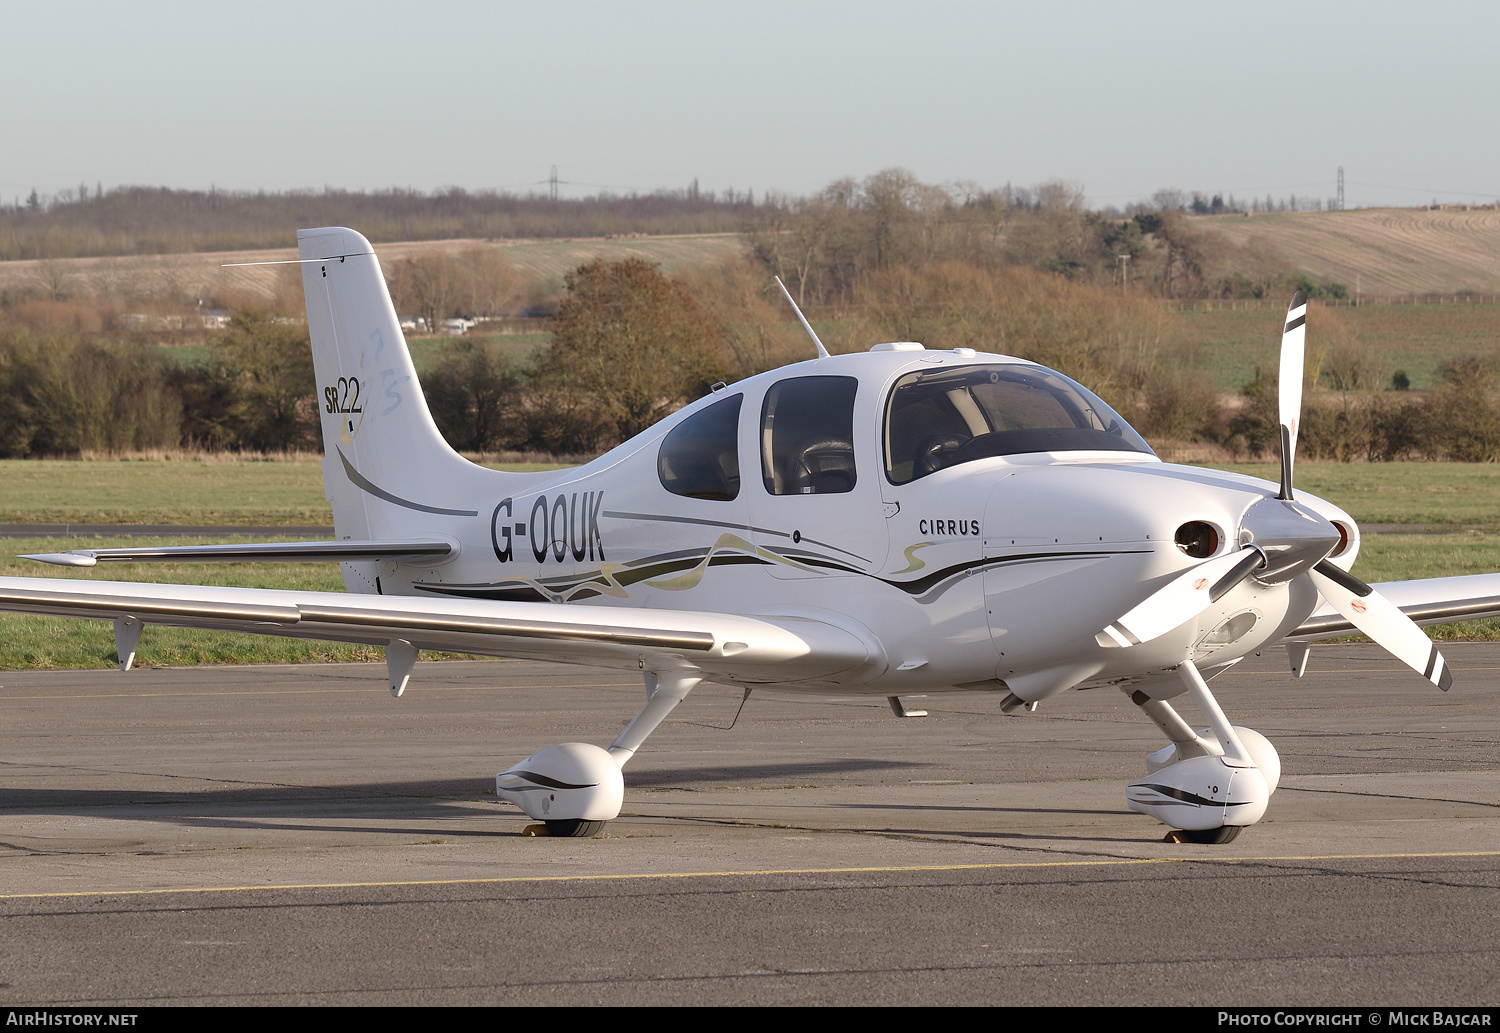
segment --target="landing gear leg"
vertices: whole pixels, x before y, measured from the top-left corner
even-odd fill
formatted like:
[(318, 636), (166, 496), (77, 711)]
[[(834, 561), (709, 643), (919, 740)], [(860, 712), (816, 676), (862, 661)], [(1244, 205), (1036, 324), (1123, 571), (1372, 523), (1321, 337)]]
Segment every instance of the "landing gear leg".
[(669, 670), (664, 672), (650, 672), (646, 674), (648, 702), (623, 730), (608, 750), (622, 768), (646, 739), (701, 680), (701, 675), (694, 671)]
[(1210, 726), (1211, 739), (1193, 731), (1169, 704), (1138, 692), (1132, 697), (1173, 744), (1147, 757), (1149, 776), (1127, 787), (1127, 802), (1132, 809), (1151, 815), (1178, 830), (1172, 836), (1177, 841), (1225, 844), (1237, 836), (1239, 829), (1261, 820), (1279, 775), (1279, 757), (1260, 733), (1231, 726), (1194, 663), (1186, 661), (1177, 669), (1185, 687)]
[(672, 670), (646, 673), (647, 702), (607, 751), (587, 743), (564, 743), (538, 752), (496, 776), (496, 798), (519, 805), (529, 817), (543, 822), (543, 827), (529, 826), (526, 834), (545, 834), (555, 837), (589, 837), (600, 833), (606, 822), (618, 816), (623, 800), (622, 768), (646, 739), (702, 678), (696, 670)]
[(1153, 759), (1162, 755), (1170, 757), (1169, 762), (1186, 759), (1190, 757), (1218, 755), (1222, 750), (1217, 743), (1210, 742), (1195, 732), (1167, 701), (1153, 699), (1138, 690), (1131, 698), (1172, 743), (1171, 747), (1152, 755), (1148, 758), (1148, 769), (1153, 770), (1165, 764), (1152, 766)]

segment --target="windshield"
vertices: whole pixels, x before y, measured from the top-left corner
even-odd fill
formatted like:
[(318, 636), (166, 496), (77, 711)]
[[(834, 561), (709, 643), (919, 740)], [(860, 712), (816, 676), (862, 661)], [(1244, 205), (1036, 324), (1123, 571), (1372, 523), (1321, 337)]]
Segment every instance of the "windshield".
[(987, 457), (1021, 453), (1081, 450), (1118, 451), (1152, 454), (1148, 444), (1116, 413), (1084, 387), (1053, 371), (1034, 366), (989, 365), (920, 371), (902, 377), (892, 391), (887, 410), (885, 447), (887, 475), (892, 484), (904, 484), (948, 467)]

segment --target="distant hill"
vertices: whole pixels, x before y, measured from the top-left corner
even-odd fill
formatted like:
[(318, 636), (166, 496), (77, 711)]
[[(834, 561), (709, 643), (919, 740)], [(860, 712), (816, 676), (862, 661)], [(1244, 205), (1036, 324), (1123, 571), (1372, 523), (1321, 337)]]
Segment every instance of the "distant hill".
[(1397, 295), (1415, 293), (1500, 292), (1500, 209), (1443, 210), (1374, 208), (1336, 212), (1296, 212), (1194, 218), (1193, 223), (1208, 226), (1241, 244), (1258, 237), (1277, 248), (1303, 271), (1322, 283), (1338, 281), (1366, 295)]
[[(115, 284), (132, 294), (177, 299), (194, 297), (253, 296), (270, 302), (277, 294), (278, 279), (290, 275), (287, 265), (256, 265), (222, 268), (224, 264), (285, 261), (297, 258), (294, 247), (274, 250), (0, 262), (0, 290), (45, 288), (61, 296), (107, 294)], [(712, 265), (746, 251), (745, 236), (734, 233), (617, 237), (497, 242), (478, 239), (459, 239), (376, 244), (376, 249), (388, 273), (395, 262), (420, 254), (495, 247), (509, 263), (534, 273), (548, 291), (561, 292), (565, 273), (592, 259), (618, 260), (637, 257), (660, 264), (667, 272), (686, 267)]]
[[(1291, 264), (1320, 283), (1339, 282), (1367, 297), (1413, 294), (1500, 293), (1500, 209), (1361, 209), (1343, 212), (1302, 212), (1192, 217), (1193, 225), (1211, 228), (1241, 245), (1258, 238), (1278, 250)], [(0, 296), (8, 289), (61, 298), (111, 295), (181, 300), (257, 296), (269, 301), (295, 277), (292, 267), (277, 265), (219, 268), (226, 263), (275, 261), (296, 258), (293, 248), (276, 249), (0, 262)], [(465, 238), (378, 243), (377, 249), (388, 270), (403, 258), (427, 252), (495, 248), (512, 264), (536, 273), (546, 291), (560, 292), (564, 274), (588, 260), (642, 257), (669, 270), (713, 264), (747, 251), (747, 236), (739, 233), (692, 234), (505, 240)]]
[(670, 235), (737, 232), (757, 209), (751, 191), (698, 191), (696, 183), (686, 189), (551, 200), (544, 194), (519, 195), (489, 190), (471, 192), (454, 187), (427, 194), (415, 190), (247, 192), (128, 186), (90, 191), (86, 185), (44, 198), (34, 192), (25, 204), (0, 205), (0, 259), (11, 260), (178, 254), (271, 249), (287, 240), (287, 227), (341, 225), (355, 227), (376, 244), (468, 238), (490, 240), (564, 239), (629, 234)]

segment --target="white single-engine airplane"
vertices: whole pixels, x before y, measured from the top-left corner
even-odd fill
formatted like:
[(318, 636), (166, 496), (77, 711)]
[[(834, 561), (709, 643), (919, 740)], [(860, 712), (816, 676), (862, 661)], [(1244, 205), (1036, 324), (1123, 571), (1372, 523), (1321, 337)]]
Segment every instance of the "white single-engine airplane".
[[(1229, 724), (1206, 682), (1252, 652), (1284, 642), (1300, 676), (1311, 640), (1362, 632), (1444, 690), (1452, 674), (1419, 624), (1500, 615), (1500, 574), (1369, 585), (1349, 574), (1361, 544), (1355, 520), (1334, 505), (1293, 491), (1292, 466), (1301, 400), (1305, 297), (1294, 297), (1284, 329), (1280, 380), (1281, 484), (1166, 463), (1103, 401), (1058, 372), (1012, 357), (885, 342), (859, 354), (819, 356), (713, 392), (581, 468), (541, 473), (501, 473), (470, 464), (447, 445), (433, 424), (371, 244), (348, 228), (316, 228), (298, 233), (326, 454), (323, 468), (337, 542), (84, 550), (29, 558), (81, 567), (122, 559), (319, 560), (340, 562), (348, 594), (0, 577), (0, 609), (113, 620), (121, 669), (131, 667), (143, 623), (224, 629), (383, 646), (392, 693), (402, 694), (420, 649), (573, 662), (642, 671), (648, 702), (608, 748), (571, 742), (544, 749), (497, 775), (497, 794), (558, 835), (592, 835), (621, 811), (624, 764), (699, 681), (800, 692), (885, 696), (899, 715), (903, 694), (961, 691), (997, 694), (1003, 712), (1020, 712), (1071, 688), (1118, 686), (1169, 741), (1146, 759), (1147, 776), (1127, 786), (1127, 803), (1196, 842), (1226, 842), (1263, 816), (1280, 774), (1279, 756), (1264, 736)], [(1167, 701), (1188, 694), (1209, 726), (1197, 732)]]

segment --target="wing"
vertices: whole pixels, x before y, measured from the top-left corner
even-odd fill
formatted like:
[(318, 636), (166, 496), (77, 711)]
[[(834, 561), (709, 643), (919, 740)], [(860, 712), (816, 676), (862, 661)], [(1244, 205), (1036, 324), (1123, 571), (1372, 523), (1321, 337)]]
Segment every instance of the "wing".
[[(1500, 616), (1500, 574), (1476, 575), (1382, 583), (1371, 586), (1419, 625), (1433, 625)], [(1351, 623), (1326, 603), (1286, 637), (1288, 641), (1313, 641), (1318, 639), (1361, 634)]]
[(114, 621), (122, 668), (129, 665), (142, 624), (155, 624), (386, 646), (395, 692), (398, 662), (406, 668), (399, 680), (402, 686), (418, 649), (557, 661), (651, 671), (692, 666), (710, 678), (757, 684), (809, 681), (857, 681), (885, 667), (879, 647), (852, 631), (822, 620), (776, 615), (756, 616), (640, 608), (361, 595), (208, 586), (0, 577), (0, 610)]

